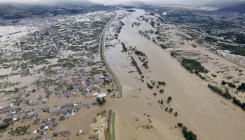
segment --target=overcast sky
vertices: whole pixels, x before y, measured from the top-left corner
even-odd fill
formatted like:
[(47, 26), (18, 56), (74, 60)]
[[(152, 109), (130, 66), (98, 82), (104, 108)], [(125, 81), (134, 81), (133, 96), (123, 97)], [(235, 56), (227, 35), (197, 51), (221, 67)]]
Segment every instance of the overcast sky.
[[(126, 3), (130, 1), (141, 1), (146, 3), (153, 2), (169, 3), (172, 4), (184, 4), (186, 5), (197, 4), (201, 5), (214, 2), (222, 2), (220, 3), (227, 1), (233, 2), (238, 1), (245, 1), (245, 0), (91, 0), (89, 1), (95, 2), (107, 4), (124, 3)], [(40, 1), (44, 1), (46, 2), (51, 0), (0, 0), (0, 2), (27, 2), (27, 3)], [(76, 0), (76, 1), (80, 1), (78, 0)], [(70, 0), (66, 0), (68, 1)], [(75, 1), (73, 0), (71, 0), (73, 1)]]

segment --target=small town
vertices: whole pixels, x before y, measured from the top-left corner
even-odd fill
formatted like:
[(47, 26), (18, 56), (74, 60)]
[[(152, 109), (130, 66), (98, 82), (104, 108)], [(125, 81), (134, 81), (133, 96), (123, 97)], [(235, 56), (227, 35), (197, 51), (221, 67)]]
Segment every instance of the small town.
[[(1, 64), (0, 68), (4, 75), (0, 76), (1, 82), (0, 84), (2, 96), (0, 107), (0, 116), (2, 120), (1, 129), (4, 129), (10, 125), (17, 125), (16, 130), (10, 131), (8, 136), (15, 136), (27, 134), (35, 134), (34, 140), (44, 138), (47, 140), (53, 139), (45, 137), (49, 132), (51, 136), (67, 136), (76, 133), (81, 135), (86, 134), (81, 128), (74, 133), (74, 129), (60, 131), (56, 131), (56, 127), (61, 124), (64, 120), (75, 117), (76, 113), (94, 106), (100, 106), (106, 102), (106, 98), (115, 98), (117, 90), (113, 82), (111, 77), (106, 70), (104, 62), (100, 61), (99, 49), (100, 41), (100, 34), (108, 21), (112, 18), (113, 14), (109, 12), (96, 12), (80, 15), (73, 15), (53, 16), (42, 19), (38, 18), (34, 18), (30, 20), (25, 19), (16, 23), (12, 21), (0, 21), (10, 28), (1, 34)], [(20, 126), (18, 125), (25, 122), (26, 126)], [(6, 49), (4, 45), (11, 45)]]

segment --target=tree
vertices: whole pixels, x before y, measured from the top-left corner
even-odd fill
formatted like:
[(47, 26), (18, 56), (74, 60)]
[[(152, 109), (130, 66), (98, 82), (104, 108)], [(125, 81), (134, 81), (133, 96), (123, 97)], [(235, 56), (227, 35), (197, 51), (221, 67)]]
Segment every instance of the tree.
[(111, 89), (107, 89), (107, 92), (111, 92), (112, 90)]
[(102, 100), (104, 104), (106, 101), (104, 97), (103, 98)]
[(226, 82), (222, 80), (222, 85), (226, 85)]
[(187, 131), (189, 130), (184, 126), (182, 130), (182, 134), (183, 133), (185, 138), (187, 139), (185, 140), (197, 140), (197, 136), (191, 131)]
[(13, 119), (12, 121), (7, 122), (9, 123), (9, 125), (13, 125), (14, 123)]
[(182, 127), (184, 125), (182, 123), (178, 123), (178, 127)]
[(172, 99), (171, 95), (170, 97), (169, 95), (167, 103), (168, 102), (169, 103)]
[(169, 95), (168, 100), (172, 100), (172, 97), (170, 96)]
[(5, 130), (9, 125), (9, 123), (5, 123), (5, 124), (0, 125), (0, 131), (3, 130)]
[(173, 110), (174, 109), (170, 108), (169, 112), (172, 112)]
[(164, 49), (168, 48), (163, 44), (160, 44), (160, 48), (161, 47)]
[(104, 97), (103, 96), (102, 100), (99, 98), (96, 99), (100, 106), (104, 104), (106, 101)]
[(123, 51), (126, 52), (127, 52), (127, 48), (124, 43), (121, 43), (123, 48)]
[(161, 104), (163, 104), (163, 100), (161, 100)]
[(163, 93), (164, 91), (164, 89), (160, 89), (160, 93)]
[(178, 114), (179, 113), (175, 112), (175, 116), (178, 116)]
[(19, 90), (16, 86), (14, 89), (14, 92), (18, 92)]
[(97, 102), (98, 102), (100, 106), (103, 105), (103, 101), (99, 98), (97, 98)]
[(166, 106), (165, 111), (168, 111), (168, 107), (167, 108)]

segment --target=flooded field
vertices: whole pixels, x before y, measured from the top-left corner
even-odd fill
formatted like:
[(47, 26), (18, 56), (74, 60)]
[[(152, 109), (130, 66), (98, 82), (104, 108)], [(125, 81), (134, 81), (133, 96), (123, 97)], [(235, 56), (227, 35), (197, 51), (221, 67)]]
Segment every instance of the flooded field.
[[(177, 50), (185, 50), (189, 51), (193, 49), (192, 42), (186, 43), (182, 43), (183, 38), (180, 34), (186, 34), (175, 26), (163, 21), (158, 23), (159, 17), (141, 10), (129, 11), (126, 10), (122, 11), (117, 11), (117, 17), (107, 31), (106, 48), (106, 59), (117, 76), (122, 86), (123, 96), (112, 108), (116, 113), (116, 120), (115, 124), (116, 134), (116, 139), (122, 140), (127, 139), (184, 139), (181, 128), (177, 127), (177, 123), (182, 123), (200, 139), (207, 140), (220, 139), (224, 140), (237, 139), (241, 140), (245, 138), (244, 130), (245, 126), (244, 120), (245, 114), (241, 108), (230, 101), (225, 99), (216, 93), (212, 92), (207, 86), (211, 81), (205, 81), (191, 73), (181, 66), (180, 62), (171, 55), (170, 51)], [(163, 40), (170, 41), (164, 45), (169, 44), (169, 49), (164, 49), (159, 45), (163, 43), (156, 39), (157, 35), (149, 32), (156, 32), (160, 27), (165, 29), (163, 34), (170, 37)], [(228, 61), (218, 57), (198, 46), (195, 51), (200, 52), (202, 56), (206, 54), (214, 60), (219, 59), (219, 63), (223, 63), (228, 65), (233, 65)], [(209, 65), (212, 61), (208, 63), (202, 63), (204, 67), (211, 71), (205, 76), (209, 76), (218, 70)], [(163, 81), (167, 84), (165, 86), (153, 85), (154, 81)], [(136, 50), (143, 52), (146, 56), (144, 57), (134, 54)], [(144, 67), (145, 61), (140, 61), (146, 57), (148, 69)], [(138, 65), (138, 69), (132, 61), (132, 56)], [(150, 34), (145, 35), (141, 35), (139, 31), (146, 32)], [(157, 26), (153, 27), (150, 21), (154, 21)], [(160, 88), (164, 88), (164, 92), (160, 93)], [(153, 86), (153, 88), (149, 88), (148, 84)], [(168, 101), (170, 95), (172, 100)], [(158, 102), (163, 100), (163, 104)], [(178, 115), (174, 115), (176, 111)], [(142, 73), (139, 73), (139, 68)]]

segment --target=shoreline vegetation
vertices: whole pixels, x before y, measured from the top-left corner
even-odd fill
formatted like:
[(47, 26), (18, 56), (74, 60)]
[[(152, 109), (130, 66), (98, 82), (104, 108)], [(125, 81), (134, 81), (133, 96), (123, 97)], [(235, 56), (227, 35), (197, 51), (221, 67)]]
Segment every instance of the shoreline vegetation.
[(188, 129), (185, 125), (184, 127), (182, 123), (178, 123), (178, 127), (182, 128), (182, 132), (186, 140), (197, 140), (197, 136), (191, 131), (188, 131)]
[(219, 88), (215, 86), (213, 86), (209, 84), (208, 85), (208, 86), (212, 91), (217, 93), (221, 95), (223, 97), (230, 100), (232, 99), (232, 102), (237, 105), (240, 106), (245, 112), (245, 103), (243, 103), (238, 99), (235, 98), (237, 97), (232, 97), (227, 88), (226, 91), (224, 91)]
[[(200, 62), (199, 62), (194, 59), (187, 59), (185, 58), (181, 60), (181, 65), (186, 69), (192, 73), (194, 73), (198, 76), (203, 80), (207, 81), (207, 79), (200, 74), (200, 72), (206, 74), (209, 72), (206, 68), (202, 66)], [(230, 92), (229, 93), (228, 88), (225, 88), (225, 91), (216, 86), (214, 86), (210, 84), (208, 84), (208, 88), (209, 88), (214, 92), (218, 93), (221, 96), (229, 100), (232, 100), (233, 103), (237, 105), (242, 109), (245, 111), (245, 101), (244, 103), (242, 102), (234, 96), (232, 96)], [(233, 83), (222, 80), (221, 85), (225, 86), (226, 84), (231, 88), (237, 89), (235, 90), (239, 91), (244, 92), (245, 86), (245, 84), (243, 83), (239, 86), (236, 88), (236, 84), (235, 86)], [(179, 54), (173, 51), (171, 51), (170, 54), (172, 57), (176, 58)], [(214, 77), (216, 77), (216, 75), (212, 74), (210, 74)]]
[[(194, 73), (198, 76), (203, 80), (207, 81), (207, 79), (200, 74), (200, 72), (206, 74), (209, 72), (209, 71), (202, 66), (200, 62), (199, 62), (194, 59), (187, 59), (185, 58), (181, 60), (181, 65), (186, 68), (186, 69), (192, 73)], [(221, 96), (229, 100), (232, 100), (233, 103), (237, 105), (242, 109), (245, 111), (245, 102), (243, 102), (238, 99), (234, 96), (232, 96), (227, 87), (225, 87), (225, 91), (216, 86), (214, 86), (210, 84), (208, 84), (208, 88), (209, 88), (214, 92), (218, 93)], [(243, 83), (236, 88), (236, 84), (235, 86), (232, 82), (227, 82), (223, 80), (222, 79), (221, 85), (225, 86), (227, 84), (231, 89), (235, 89), (237, 93), (238, 91), (243, 92), (244, 92), (245, 83)], [(174, 51), (171, 51), (170, 53), (172, 57), (176, 58), (179, 54)], [(216, 77), (216, 75), (212, 74), (210, 74), (214, 77)]]

